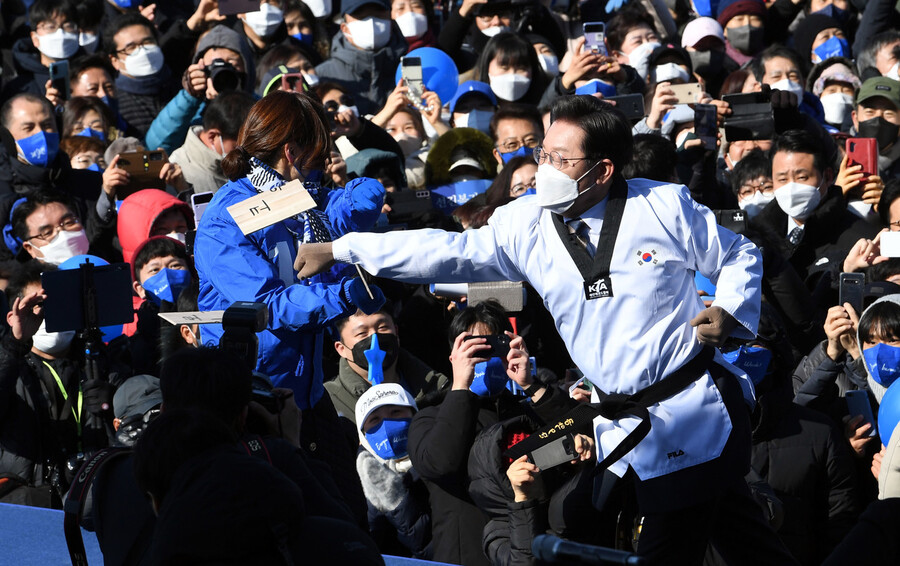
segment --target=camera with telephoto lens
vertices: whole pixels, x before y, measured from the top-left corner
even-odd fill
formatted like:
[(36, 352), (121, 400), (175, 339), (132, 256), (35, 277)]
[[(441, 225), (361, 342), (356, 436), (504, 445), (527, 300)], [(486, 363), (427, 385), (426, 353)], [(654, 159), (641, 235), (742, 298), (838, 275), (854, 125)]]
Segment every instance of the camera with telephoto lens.
[(244, 82), (245, 74), (236, 70), (232, 64), (222, 59), (216, 59), (204, 69), (207, 76), (211, 78), (212, 85), (217, 92), (235, 91), (241, 88)]
[[(242, 302), (235, 302), (225, 310), (222, 321), (223, 333), (219, 343), (219, 348), (230, 351), (246, 362), (251, 369), (255, 367), (258, 353), (258, 342), (257, 333), (266, 330), (268, 323), (268, 309), (264, 303)], [(252, 396), (253, 400), (260, 403), (270, 412), (275, 413), (279, 411), (278, 401), (272, 393), (272, 384), (267, 376), (254, 371), (252, 383)]]

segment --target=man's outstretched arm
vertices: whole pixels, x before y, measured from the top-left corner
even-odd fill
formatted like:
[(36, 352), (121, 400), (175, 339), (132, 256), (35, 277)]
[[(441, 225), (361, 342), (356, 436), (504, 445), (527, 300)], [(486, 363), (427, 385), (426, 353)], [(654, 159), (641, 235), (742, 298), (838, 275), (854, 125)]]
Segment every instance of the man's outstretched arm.
[(456, 233), (430, 229), (379, 234), (365, 233), (348, 234), (330, 244), (306, 244), (299, 246), (294, 267), (302, 279), (327, 270), (334, 261), (358, 264), (374, 275), (412, 283), (497, 281), (506, 280), (520, 281), (525, 279), (508, 255), (506, 246), (498, 240), (494, 227), (488, 225), (479, 229)]

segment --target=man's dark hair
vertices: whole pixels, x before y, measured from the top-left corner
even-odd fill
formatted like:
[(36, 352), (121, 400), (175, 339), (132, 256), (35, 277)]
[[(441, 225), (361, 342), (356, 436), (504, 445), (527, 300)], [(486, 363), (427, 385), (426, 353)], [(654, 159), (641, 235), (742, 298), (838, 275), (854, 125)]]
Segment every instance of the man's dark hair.
[(660, 135), (654, 134), (640, 134), (634, 136), (634, 149), (632, 161), (623, 168), (622, 172), (625, 179), (638, 178), (644, 178), (667, 183), (671, 182), (678, 177), (674, 168), (678, 158), (674, 142)]
[(103, 35), (104, 48), (109, 56), (117, 56), (116, 50), (117, 50), (114, 38), (118, 32), (127, 27), (138, 25), (146, 27), (157, 40), (159, 40), (159, 35), (153, 23), (136, 11), (128, 11), (114, 18), (108, 22), (104, 30)]
[(166, 236), (150, 238), (134, 257), (132, 262), (136, 279), (142, 268), (148, 263), (155, 258), (174, 256), (188, 261), (188, 257), (185, 246), (179, 242)]
[(105, 7), (106, 2), (103, 0), (79, 0), (76, 7), (78, 24), (82, 31), (86, 29), (98, 31), (105, 14)]
[(43, 22), (54, 20), (56, 16), (62, 15), (65, 21), (69, 21), (74, 23), (78, 23), (78, 12), (75, 3), (70, 0), (36, 0), (31, 6), (28, 12), (29, 22), (33, 30), (37, 29), (37, 25)]
[(765, 75), (765, 64), (770, 60), (777, 57), (782, 57), (791, 61), (797, 69), (800, 74), (798, 83), (805, 86), (805, 77), (807, 72), (808, 66), (800, 55), (793, 49), (780, 45), (772, 45), (760, 53), (751, 63), (751, 69), (757, 79), (761, 84)]
[(13, 105), (20, 100), (24, 100), (32, 103), (41, 104), (45, 106), (50, 114), (54, 115), (53, 107), (47, 99), (38, 95), (28, 92), (24, 92), (15, 95), (6, 101), (0, 109), (0, 125), (8, 129), (9, 127)]
[(900, 274), (900, 258), (889, 258), (888, 260), (880, 263), (876, 263), (867, 268), (866, 270), (869, 282), (883, 282), (888, 280), (888, 278)]
[(622, 44), (627, 34), (632, 30), (638, 27), (647, 26), (657, 34), (653, 19), (641, 8), (635, 8), (630, 5), (625, 8), (618, 11), (606, 24), (607, 33), (606, 38), (610, 49), (616, 51), (621, 51)]
[(77, 82), (80, 75), (88, 69), (97, 68), (104, 70), (110, 77), (110, 79), (115, 79), (116, 72), (108, 58), (100, 54), (95, 53), (90, 55), (85, 56), (69, 61), (70, 72), (69, 73), (69, 80), (73, 83)]
[(540, 136), (543, 136), (543, 123), (540, 114), (534, 106), (525, 104), (515, 103), (510, 103), (501, 106), (493, 115), (490, 124), (490, 134), (494, 143), (498, 143), (496, 131), (498, 125), (501, 120), (510, 120), (519, 119), (531, 121), (536, 125), (536, 129)]
[(30, 196), (20, 205), (14, 211), (11, 219), (11, 223), (14, 237), (23, 243), (29, 236), (27, 222), (27, 218), (31, 216), (39, 207), (52, 203), (61, 203), (74, 213), (75, 209), (70, 199), (66, 194), (56, 191), (37, 191)]
[(135, 446), (133, 463), (136, 483), (142, 492), (152, 494), (160, 504), (170, 489), (173, 477), (182, 464), (202, 453), (217, 447), (223, 447), (236, 444), (237, 440), (236, 433), (216, 418), (198, 409), (167, 409), (162, 412), (150, 423), (140, 436)]
[(788, 130), (774, 139), (773, 145), (770, 151), (770, 162), (778, 152), (795, 153), (804, 153), (813, 155), (814, 159), (814, 166), (820, 175), (824, 174), (827, 167), (827, 165), (821, 140), (815, 135), (803, 130)]
[(450, 323), (448, 330), (448, 339), (452, 347), (457, 336), (466, 331), (473, 325), (480, 322), (487, 326), (492, 334), (501, 334), (505, 331), (512, 331), (512, 327), (509, 321), (507, 312), (497, 301), (489, 300), (471, 305), (459, 312)]
[(163, 398), (164, 409), (200, 409), (212, 413), (229, 426), (234, 427), (239, 417), (251, 400), (252, 379), (251, 370), (245, 361), (230, 351), (212, 348), (202, 347), (200, 348), (187, 348), (176, 352), (162, 362), (160, 372), (160, 388)]
[(861, 343), (879, 340), (887, 342), (900, 339), (900, 305), (891, 301), (884, 301), (871, 305), (860, 317), (858, 327), (859, 339)]
[(255, 98), (247, 92), (236, 90), (221, 93), (207, 105), (203, 115), (203, 129), (208, 130), (214, 128), (219, 130), (224, 138), (236, 140), (241, 126), (245, 120), (251, 108), (255, 102)]
[(900, 198), (900, 177), (896, 177), (886, 182), (878, 204), (878, 212), (883, 226), (887, 227), (890, 223), (890, 208), (894, 201)]
[(633, 154), (633, 141), (630, 124), (621, 111), (593, 96), (581, 95), (561, 96), (555, 101), (551, 110), (551, 124), (559, 120), (570, 122), (581, 128), (584, 132), (582, 147), (585, 156), (594, 159), (608, 158), (613, 162), (616, 172), (621, 172), (631, 162)]
[[(356, 312), (349, 316), (339, 318), (334, 321), (333, 325), (335, 333), (335, 340), (341, 341), (341, 336), (340, 335), (343, 329), (349, 321), (350, 316), (354, 316), (364, 314), (359, 310)], [(377, 312), (372, 314), (379, 314), (379, 313), (387, 315), (396, 326), (396, 318), (393, 313), (395, 312), (395, 304), (388, 299)]]
[(16, 298), (24, 297), (25, 288), (30, 284), (34, 283), (41, 284), (41, 273), (54, 271), (58, 268), (52, 264), (48, 264), (35, 259), (32, 259), (21, 264), (20, 268), (12, 272), (5, 291), (9, 306), (12, 305)]
[(761, 149), (755, 148), (741, 159), (735, 166), (731, 174), (730, 179), (733, 192), (736, 196), (742, 186), (761, 177), (765, 177), (771, 179), (772, 175), (771, 160)]

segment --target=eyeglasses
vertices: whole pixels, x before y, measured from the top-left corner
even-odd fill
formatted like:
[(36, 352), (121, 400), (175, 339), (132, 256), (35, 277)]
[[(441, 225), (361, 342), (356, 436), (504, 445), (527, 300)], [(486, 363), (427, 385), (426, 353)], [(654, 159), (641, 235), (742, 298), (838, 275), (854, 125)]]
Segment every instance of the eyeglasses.
[(515, 139), (508, 140), (498, 145), (496, 147), (504, 153), (509, 153), (514, 152), (524, 146), (528, 148), (536, 148), (540, 142), (539, 138), (529, 137), (522, 141)]
[(57, 234), (60, 230), (70, 231), (74, 231), (81, 228), (81, 224), (78, 218), (74, 214), (69, 214), (63, 218), (59, 224), (55, 227), (47, 226), (41, 229), (41, 231), (36, 235), (28, 237), (23, 241), (28, 241), (36, 238), (49, 243)]
[(138, 43), (134, 43), (126, 45), (123, 49), (116, 50), (116, 54), (128, 56), (133, 54), (140, 48), (145, 48), (158, 45), (158, 43), (156, 39), (152, 37), (148, 37)]
[(737, 194), (742, 198), (752, 197), (755, 192), (759, 191), (767, 196), (775, 193), (773, 184), (770, 180), (769, 182), (760, 183), (756, 184), (746, 183), (740, 186)]
[(64, 32), (71, 33), (78, 33), (80, 27), (74, 22), (68, 21), (60, 25), (55, 22), (51, 22), (42, 22), (35, 27), (43, 35), (53, 34), (61, 28), (62, 28)]
[(592, 159), (588, 157), (572, 158), (564, 158), (557, 152), (546, 152), (540, 147), (536, 147), (534, 150), (533, 155), (535, 162), (541, 165), (548, 161), (556, 169), (561, 170), (564, 164), (567, 168), (570, 161), (571, 162)]

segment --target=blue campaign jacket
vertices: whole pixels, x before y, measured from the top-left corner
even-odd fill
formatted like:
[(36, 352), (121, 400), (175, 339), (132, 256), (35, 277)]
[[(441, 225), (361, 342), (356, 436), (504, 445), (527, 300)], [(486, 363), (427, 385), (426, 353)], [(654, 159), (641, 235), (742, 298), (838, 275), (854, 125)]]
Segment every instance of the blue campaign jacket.
[[(236, 301), (264, 302), (268, 307), (269, 325), (267, 330), (258, 334), (259, 350), (256, 369), (268, 375), (276, 386), (294, 389), (296, 403), (302, 408), (312, 407), (324, 393), (322, 370), (318, 363), (321, 359), (324, 340), (323, 331), (333, 320), (354, 313), (357, 307), (344, 299), (341, 292), (345, 281), (331, 272), (305, 283), (299, 283), (292, 265), (296, 256), (296, 234), (304, 234), (303, 221), (291, 218), (244, 236), (226, 209), (258, 193), (246, 177), (225, 184), (211, 200), (201, 219), (194, 244), (195, 262), (199, 278), (199, 310), (204, 311), (225, 309)], [(348, 189), (335, 189), (328, 194), (325, 209), (335, 236), (370, 228), (378, 214), (352, 210)], [(217, 344), (223, 332), (220, 325), (207, 324), (201, 327), (201, 339), (204, 344)]]

